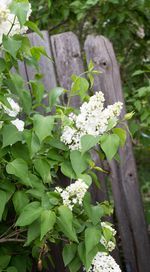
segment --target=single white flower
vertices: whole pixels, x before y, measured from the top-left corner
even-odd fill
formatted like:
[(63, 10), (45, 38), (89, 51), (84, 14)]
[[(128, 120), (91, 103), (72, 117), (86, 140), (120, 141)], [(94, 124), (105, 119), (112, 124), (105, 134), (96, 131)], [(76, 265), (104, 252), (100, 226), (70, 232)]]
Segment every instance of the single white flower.
[(21, 120), (17, 118), (17, 119), (11, 121), (11, 123), (15, 126), (17, 126), (15, 127), (19, 130), (17, 131), (23, 131), (24, 129), (24, 122)]

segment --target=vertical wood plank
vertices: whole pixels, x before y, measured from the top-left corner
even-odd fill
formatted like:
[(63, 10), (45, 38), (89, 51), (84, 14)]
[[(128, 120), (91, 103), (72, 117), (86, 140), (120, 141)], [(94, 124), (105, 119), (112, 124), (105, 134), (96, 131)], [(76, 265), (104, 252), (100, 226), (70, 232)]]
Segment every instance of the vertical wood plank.
[[(74, 74), (79, 75), (84, 72), (83, 62), (81, 56), (80, 45), (76, 35), (74, 33), (70, 32), (65, 32), (67, 33), (58, 34), (51, 37), (52, 49), (52, 50), (54, 57), (56, 67), (56, 71), (58, 78), (59, 84), (65, 88), (65, 89), (69, 90), (71, 86), (71, 75)], [(94, 197), (96, 201), (106, 199), (107, 193), (104, 176), (98, 173), (97, 174), (102, 186), (102, 191), (98, 190), (93, 185), (92, 191), (93, 197)], [(80, 104), (79, 98), (74, 96), (71, 100), (71, 105), (78, 108)], [(94, 155), (95, 162), (99, 164), (99, 162), (98, 158)]]
[[(71, 85), (71, 75), (74, 74), (79, 75), (84, 72), (83, 63), (81, 58), (81, 54), (79, 42), (75, 34), (71, 32), (68, 32), (56, 35), (55, 35), (51, 37), (52, 50), (53, 52), (58, 80), (61, 86), (68, 90), (70, 89)], [(79, 98), (76, 96), (71, 99), (71, 103), (70, 104), (75, 107), (78, 107), (80, 102), (79, 103)]]
[[(124, 253), (126, 261), (126, 267), (127, 271), (149, 272), (150, 263), (150, 257), (149, 259), (150, 249), (147, 232), (139, 189), (133, 153), (132, 148), (132, 144), (129, 135), (128, 136), (126, 145), (123, 150), (120, 150), (120, 165), (113, 161), (110, 164), (112, 179), (112, 187), (117, 215), (119, 224), (119, 228), (122, 240)], [(119, 70), (112, 45), (104, 36), (93, 36), (91, 35), (87, 37), (85, 44), (85, 49), (87, 57), (87, 62), (91, 59), (93, 60), (96, 69), (102, 71), (102, 74), (96, 77), (94, 89), (96, 91), (100, 90), (104, 92), (107, 104), (111, 104), (117, 101), (121, 101), (124, 103)], [(125, 111), (125, 107), (122, 113), (123, 115)]]
[[(42, 79), (46, 90), (48, 91), (53, 88), (56, 87), (57, 83), (56, 84), (56, 79), (53, 62), (45, 56), (42, 56), (39, 62), (40, 69), (40, 73), (43, 75), (43, 79)], [(36, 33), (32, 33), (28, 34), (28, 37), (30, 41), (32, 46), (42, 46), (45, 48), (46, 52), (49, 57), (52, 57), (51, 50), (50, 46), (49, 35), (47, 31), (42, 31), (43, 37), (43, 39), (38, 35)], [(34, 76), (37, 72), (33, 67), (27, 66), (26, 65), (27, 75), (29, 79), (30, 80), (34, 79)]]
[[(84, 72), (83, 62), (82, 62), (79, 42), (75, 34), (71, 32), (67, 32), (67, 33), (58, 34), (51, 37), (52, 49), (53, 54), (55, 62), (57, 75), (60, 85), (69, 90), (71, 85), (71, 76), (72, 74), (76, 74), (78, 75)], [(94, 184), (91, 189), (92, 199), (96, 201), (99, 201), (108, 200), (108, 196), (106, 183), (104, 175), (98, 172), (97, 171), (98, 181), (99, 179), (101, 185), (101, 189), (99, 190)], [(80, 103), (78, 97), (73, 97), (71, 101), (71, 105), (74, 107), (79, 107)], [(93, 154), (93, 158), (95, 162), (95, 163), (101, 167), (103, 167), (100, 162), (98, 156), (95, 155), (97, 154)], [(119, 258), (117, 250), (116, 252), (116, 258), (119, 263)]]

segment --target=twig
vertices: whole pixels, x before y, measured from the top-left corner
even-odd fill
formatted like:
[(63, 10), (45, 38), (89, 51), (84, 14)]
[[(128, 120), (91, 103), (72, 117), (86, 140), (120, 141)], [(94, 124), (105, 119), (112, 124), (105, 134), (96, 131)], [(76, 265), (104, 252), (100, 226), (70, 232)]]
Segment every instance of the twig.
[(68, 20), (67, 18), (66, 20), (65, 20), (61, 22), (55, 26), (47, 30), (50, 32), (51, 32), (61, 26), (65, 24)]
[(1, 240), (0, 238), (0, 243), (13, 242), (25, 242), (26, 240), (25, 239), (11, 238), (2, 238)]

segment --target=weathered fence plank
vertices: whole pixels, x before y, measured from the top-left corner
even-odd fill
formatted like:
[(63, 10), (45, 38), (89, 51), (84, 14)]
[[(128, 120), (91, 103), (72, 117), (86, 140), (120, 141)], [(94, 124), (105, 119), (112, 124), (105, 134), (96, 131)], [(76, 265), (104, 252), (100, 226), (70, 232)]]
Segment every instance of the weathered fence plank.
[[(58, 81), (61, 86), (68, 90), (70, 89), (71, 85), (71, 75), (74, 74), (79, 75), (83, 73), (84, 72), (84, 68), (81, 56), (81, 52), (79, 42), (76, 35), (75, 34), (71, 32), (67, 32), (67, 33), (58, 34), (51, 37), (52, 49), (52, 50), (54, 57), (56, 68), (56, 72), (58, 77)], [(93, 186), (92, 191), (93, 197), (96, 201), (101, 200), (107, 199), (107, 191), (104, 174), (103, 175), (98, 172), (97, 174), (101, 182), (101, 190), (96, 190), (98, 189)], [(78, 108), (80, 104), (80, 102), (79, 98), (75, 96), (76, 97), (72, 97), (71, 101), (71, 105)], [(97, 164), (101, 164), (98, 158), (95, 153), (94, 158)]]
[[(39, 62), (40, 68), (40, 73), (43, 74), (43, 80), (42, 78), (45, 87), (48, 91), (53, 88), (56, 87), (57, 83), (56, 84), (56, 79), (53, 62), (45, 56), (42, 56)], [(34, 46), (43, 46), (45, 49), (47, 54), (51, 59), (52, 55), (50, 46), (49, 35), (47, 31), (42, 31), (43, 37), (43, 39), (36, 34), (37, 33), (32, 33), (28, 34), (28, 37), (33, 47)], [(30, 80), (32, 80), (34, 77), (35, 73), (37, 73), (33, 67), (27, 66), (27, 73)]]
[[(51, 39), (52, 49), (54, 57), (56, 68), (56, 72), (58, 77), (58, 81), (61, 86), (68, 90), (70, 89), (71, 85), (71, 75), (74, 74), (78, 75), (84, 72), (83, 63), (81, 57), (80, 46), (77, 38), (74, 33), (70, 32), (65, 33), (52, 36)], [(71, 99), (70, 104), (75, 107), (79, 107), (79, 98), (76, 96)]]
[[(133, 155), (131, 139), (128, 134), (126, 145), (124, 149), (120, 150), (120, 165), (113, 161), (110, 164), (109, 162), (112, 174), (112, 186), (116, 210), (123, 247), (126, 263), (126, 267), (127, 271), (131, 271), (148, 272), (150, 267), (150, 257), (149, 259), (150, 249), (142, 205), (138, 184), (135, 164)], [(91, 58), (95, 64), (95, 68), (103, 72), (101, 75), (96, 77), (95, 82), (95, 91), (101, 90), (104, 92), (106, 99), (108, 105), (117, 101), (121, 101), (124, 103), (119, 70), (112, 45), (104, 36), (97, 36), (95, 37), (91, 35), (87, 39), (85, 43), (85, 49), (88, 63)]]
[[(125, 258), (126, 272), (149, 272), (150, 262), (149, 256), (150, 252), (147, 233), (137, 179), (136, 170), (132, 149), (132, 143), (128, 134), (127, 143), (124, 149), (120, 150), (120, 165), (115, 161), (109, 162), (109, 166), (111, 170), (111, 180), (117, 218), (123, 249), (123, 254)], [(71, 75), (76, 74), (78, 75), (84, 72), (84, 68), (82, 60), (79, 42), (75, 34), (69, 32), (52, 36), (50, 40), (47, 31), (43, 31), (44, 40), (34, 33), (28, 34), (30, 41), (33, 46), (44, 46), (48, 55), (51, 57), (53, 55), (55, 62), (55, 66), (47, 57), (42, 57), (40, 61), (40, 73), (43, 74), (43, 82), (47, 91), (58, 85), (57, 82), (66, 89), (69, 90), (71, 85)], [(85, 50), (88, 62), (92, 59), (97, 70), (101, 70), (103, 73), (95, 77), (94, 91), (100, 90), (104, 92), (106, 100), (106, 104), (111, 104), (117, 101), (121, 101), (124, 102), (122, 91), (119, 69), (111, 43), (107, 39), (102, 36), (89, 36), (85, 43)], [(97, 173), (102, 187), (101, 192), (93, 187), (92, 192), (95, 200), (102, 200), (107, 198), (107, 188), (104, 175)], [(33, 80), (36, 70), (23, 63), (20, 63), (20, 72), (26, 80)], [(73, 107), (78, 107), (80, 104), (78, 97), (73, 97), (70, 102)], [(65, 271), (61, 260), (54, 271)], [(54, 247), (53, 251), (53, 255), (55, 258), (60, 253), (58, 247)], [(95, 155), (95, 160), (97, 164), (101, 163)], [(124, 110), (122, 114), (126, 111)]]

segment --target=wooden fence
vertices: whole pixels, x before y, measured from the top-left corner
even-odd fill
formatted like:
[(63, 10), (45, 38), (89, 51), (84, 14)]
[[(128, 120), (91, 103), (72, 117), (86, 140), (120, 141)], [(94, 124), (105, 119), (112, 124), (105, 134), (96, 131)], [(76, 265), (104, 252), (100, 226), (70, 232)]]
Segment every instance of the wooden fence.
[[(120, 164), (115, 161), (109, 162), (111, 184), (115, 206), (115, 210), (117, 226), (121, 242), (120, 241), (122, 254), (124, 261), (124, 271), (129, 272), (150, 272), (150, 248), (141, 199), (138, 183), (135, 163), (133, 153), (131, 140), (128, 134), (126, 145), (124, 149), (120, 150)], [(48, 31), (43, 31), (44, 41), (35, 32), (28, 35), (33, 46), (45, 46), (48, 55), (55, 59), (53, 64), (47, 57), (42, 57), (40, 62), (41, 72), (44, 75), (43, 80), (46, 90), (49, 90), (59, 85), (69, 90), (71, 83), (70, 75), (75, 74), (79, 75), (84, 71), (84, 67), (79, 42), (75, 34), (69, 32), (56, 35), (49, 37)], [(108, 39), (102, 36), (95, 36), (91, 35), (87, 37), (84, 46), (84, 52), (87, 63), (92, 59), (96, 70), (103, 72), (95, 77), (94, 91), (103, 91), (106, 99), (106, 104), (111, 104), (117, 101), (121, 101), (124, 102), (118, 65), (116, 59), (112, 45)], [(102, 200), (107, 199), (107, 188), (104, 175), (99, 174), (102, 188), (101, 190), (94, 190), (94, 196), (96, 200)], [(24, 63), (20, 63), (20, 72), (27, 81), (33, 79), (35, 73), (34, 69), (28, 66)], [(65, 271), (65, 270), (57, 253), (57, 262), (55, 270), (56, 272)], [(74, 107), (79, 106), (79, 101), (77, 97), (74, 97), (71, 102)], [(116, 253), (116, 258), (118, 258), (119, 249)], [(100, 163), (97, 158), (96, 157), (97, 163)], [(52, 271), (51, 269), (47, 271)]]

